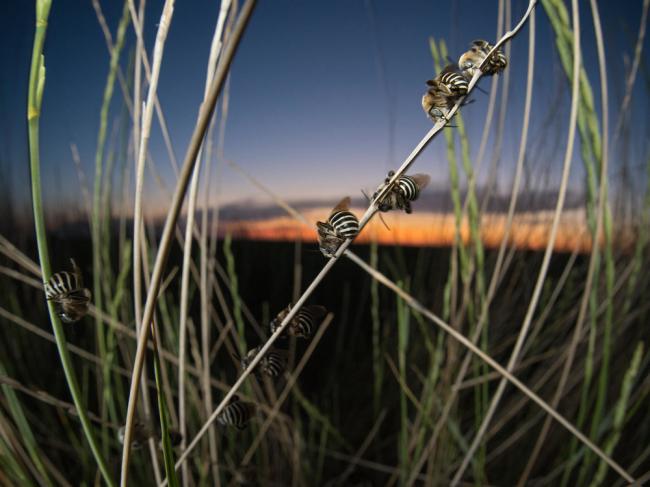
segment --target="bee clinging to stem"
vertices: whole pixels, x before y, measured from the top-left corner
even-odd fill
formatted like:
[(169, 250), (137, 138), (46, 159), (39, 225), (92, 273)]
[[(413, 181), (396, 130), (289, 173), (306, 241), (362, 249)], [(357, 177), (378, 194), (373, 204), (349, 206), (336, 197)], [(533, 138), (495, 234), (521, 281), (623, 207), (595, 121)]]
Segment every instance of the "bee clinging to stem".
[[(459, 60), (458, 66), (468, 80), (475, 76), (476, 71), (488, 55), (494, 46), (485, 40), (474, 40), (469, 50), (462, 54)], [(498, 74), (506, 68), (508, 63), (506, 57), (500, 49), (497, 49), (489, 58), (485, 63), (481, 69), (484, 75), (491, 75)]]
[[(132, 450), (137, 450), (143, 447), (150, 438), (160, 441), (158, 446), (162, 448), (161, 441), (157, 432), (151, 425), (149, 421), (143, 421), (139, 419), (136, 419), (133, 426), (133, 432), (131, 446)], [(177, 430), (169, 430), (170, 441), (173, 448), (177, 446), (182, 442), (182, 436)], [(118, 439), (121, 444), (124, 444), (125, 426), (121, 426), (118, 430)]]
[[(255, 371), (257, 375), (266, 375), (273, 378), (278, 377), (285, 370), (287, 363), (287, 352), (283, 350), (272, 348), (264, 355), (258, 364)], [(258, 346), (248, 351), (243, 357), (239, 357), (240, 362), (243, 370), (246, 370), (255, 357), (259, 352), (263, 346)]]
[(255, 413), (256, 409), (252, 403), (241, 401), (238, 395), (234, 395), (227, 405), (217, 417), (218, 424), (219, 423), (226, 426), (233, 426), (240, 430), (247, 428), (248, 423)]
[(443, 120), (447, 122), (447, 114), (449, 110), (459, 98), (467, 94), (468, 90), (468, 83), (464, 76), (450, 63), (434, 78), (427, 81), (426, 83), (429, 88), (422, 98), (422, 106), (426, 114), (435, 122)]
[[(430, 180), (429, 176), (425, 174), (416, 174), (414, 175), (402, 175), (396, 180), (388, 191), (377, 204), (380, 211), (385, 212), (395, 209), (403, 210), (410, 214), (412, 210), (410, 203), (416, 200), (419, 196), (421, 190), (427, 186)], [(390, 180), (394, 175), (394, 171), (390, 171), (383, 184), (381, 184), (373, 195), (373, 203), (377, 199), (384, 188), (389, 184)]]
[(88, 310), (88, 305), (91, 298), (91, 291), (83, 287), (83, 282), (81, 272), (73, 259), (70, 259), (72, 264), (72, 272), (63, 271), (53, 274), (44, 287), (47, 300), (53, 301), (57, 313), (65, 323), (72, 323), (77, 321), (87, 314)]
[(359, 233), (359, 222), (356, 216), (349, 210), (350, 202), (350, 197), (345, 197), (334, 207), (326, 222), (317, 221), (317, 226), (319, 241), (319, 247), (322, 253), (327, 257), (332, 257), (346, 238), (353, 238)]
[[(325, 307), (318, 305), (306, 305), (301, 308), (291, 320), (285, 330), (288, 335), (307, 339), (311, 337), (318, 324), (318, 322), (327, 312)], [(270, 330), (272, 334), (278, 329), (282, 322), (291, 310), (291, 303), (286, 308), (282, 310), (270, 324)]]

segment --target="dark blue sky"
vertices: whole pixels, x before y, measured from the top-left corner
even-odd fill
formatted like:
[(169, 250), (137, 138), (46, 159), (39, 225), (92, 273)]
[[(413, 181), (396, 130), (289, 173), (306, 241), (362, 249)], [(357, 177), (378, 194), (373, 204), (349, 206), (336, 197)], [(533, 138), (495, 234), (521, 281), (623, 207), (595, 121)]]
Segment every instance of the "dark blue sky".
[[(428, 43), (429, 36), (446, 40), (455, 59), (473, 38), (495, 39), (497, 2), (455, 1), (446, 2), (336, 1), (276, 1), (259, 2), (232, 67), (230, 111), (226, 133), (225, 154), (290, 199), (356, 194), (381, 180), (389, 168), (396, 168), (431, 126), (419, 105), (425, 80), (434, 75)], [(41, 129), (41, 150), (47, 200), (79, 205), (81, 198), (68, 144), (77, 143), (88, 178), (92, 178), (100, 108), (110, 58), (90, 1), (54, 0), (45, 48), (47, 74)], [(159, 96), (168, 122), (177, 158), (182, 160), (194, 124), (203, 89), (209, 47), (218, 11), (218, 1), (177, 1), (161, 69)], [(27, 81), (33, 35), (33, 2), (16, 0), (0, 3), (0, 155), (2, 178), (11, 181), (14, 199), (29, 196), (25, 110)], [(537, 55), (534, 111), (530, 136), (533, 178), (549, 169), (551, 186), (558, 180), (568, 115), (568, 86), (560, 68), (549, 23), (540, 4), (537, 17)], [(611, 111), (614, 121), (623, 88), (624, 60), (632, 52), (643, 2), (601, 2), (612, 92)], [(509, 186), (520, 132), (528, 45), (526, 28), (512, 43), (510, 98), (498, 183), (502, 189)], [(632, 166), (642, 166), (647, 152), (647, 68), (641, 68), (633, 105), (635, 126), (629, 148)], [(444, 138), (435, 141), (418, 161), (414, 170), (432, 174), (434, 184), (446, 185), (448, 177)], [(598, 103), (599, 98), (595, 43), (588, 4), (581, 1), (584, 56)], [(220, 183), (222, 202), (262, 197), (238, 175), (225, 168)], [(488, 97), (478, 92), (463, 112), (472, 140), (472, 155), (476, 154)], [(150, 148), (164, 179), (172, 186), (173, 177), (156, 122)], [(147, 1), (146, 35), (148, 52), (152, 49), (163, 0)], [(113, 36), (122, 10), (120, 1), (101, 2)], [(121, 98), (117, 84), (108, 128), (120, 114)], [(583, 177), (582, 165), (576, 159), (572, 173), (573, 187), (580, 187)], [(528, 2), (513, 0), (513, 22), (520, 18)], [(130, 28), (122, 64), (125, 69), (135, 36)], [(157, 187), (148, 181), (149, 205), (156, 205)], [(392, 125), (394, 141), (391, 157), (389, 130)], [(621, 171), (613, 162), (612, 175)], [(557, 114), (549, 121), (548, 116), (557, 107)], [(481, 83), (487, 90), (489, 79)]]

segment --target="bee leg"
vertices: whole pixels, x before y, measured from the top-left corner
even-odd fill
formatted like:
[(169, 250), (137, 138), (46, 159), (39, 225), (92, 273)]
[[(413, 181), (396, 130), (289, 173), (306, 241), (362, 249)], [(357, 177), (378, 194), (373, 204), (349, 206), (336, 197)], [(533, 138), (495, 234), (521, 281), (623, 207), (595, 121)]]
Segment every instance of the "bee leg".
[(412, 212), (412, 210), (410, 202), (407, 201), (404, 208), (406, 213), (409, 214), (413, 213)]

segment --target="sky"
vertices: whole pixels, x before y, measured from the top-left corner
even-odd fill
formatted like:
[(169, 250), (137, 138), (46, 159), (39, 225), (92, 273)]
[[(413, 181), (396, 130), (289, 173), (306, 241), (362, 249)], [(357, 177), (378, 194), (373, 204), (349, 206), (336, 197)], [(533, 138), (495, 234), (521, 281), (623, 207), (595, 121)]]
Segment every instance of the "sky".
[[(427, 80), (435, 75), (428, 39), (445, 39), (455, 60), (474, 38), (495, 39), (498, 1), (484, 1), (477, 10), (475, 0), (391, 2), (387, 0), (345, 1), (304, 1), (276, 0), (258, 3), (232, 65), (224, 151), (225, 158), (234, 161), (289, 201), (332, 199), (345, 195), (361, 196), (360, 189), (372, 192), (389, 170), (397, 168), (431, 126), (419, 103)], [(69, 144), (77, 144), (87, 181), (92, 181), (100, 109), (110, 58), (91, 1), (54, 0), (45, 45), (46, 82), (41, 123), (41, 153), (45, 200), (53, 208), (81, 208), (83, 199)], [(182, 161), (202, 99), (209, 48), (218, 13), (219, 1), (177, 1), (164, 54), (158, 93), (167, 121), (177, 160)], [(29, 184), (25, 108), (34, 19), (33, 1), (9, 0), (0, 3), (0, 178), (10, 182), (11, 199), (17, 204), (29, 200)], [(555, 51), (552, 30), (541, 6), (537, 10), (536, 68), (526, 187), (544, 189), (558, 186), (568, 118), (569, 88)], [(601, 2), (611, 95), (610, 112), (615, 121), (624, 85), (623, 81), (639, 26), (642, 1)], [(509, 94), (502, 149), (498, 158), (497, 187), (506, 193), (511, 183), (521, 129), (529, 34), (526, 27), (511, 44)], [(624, 142), (633, 170), (642, 173), (648, 151), (648, 72), (642, 62), (631, 108), (631, 135)], [(226, 167), (212, 172), (210, 202), (247, 205), (269, 200), (238, 174)], [(448, 187), (449, 179), (444, 137), (436, 139), (418, 160), (413, 171), (432, 175), (431, 191)], [(585, 64), (594, 90), (596, 107), (600, 110), (597, 60), (589, 4), (581, 2)], [(472, 155), (476, 155), (487, 108), (487, 95), (477, 92), (462, 112), (468, 128)], [(149, 149), (164, 182), (171, 188), (175, 179), (156, 121)], [(146, 48), (151, 55), (163, 0), (148, 0), (145, 24)], [(150, 215), (164, 211), (167, 200), (147, 173), (145, 206)], [(100, 2), (113, 37), (122, 11), (121, 1)], [(109, 118), (109, 146), (118, 144), (110, 129), (119, 123), (122, 101), (117, 84)], [(582, 191), (585, 172), (577, 159), (571, 174), (571, 191)], [(136, 39), (131, 26), (121, 64), (125, 71)], [(527, 1), (512, 0), (512, 20), (516, 23), (526, 9)], [(485, 181), (494, 140), (492, 136), (479, 180)], [(610, 174), (615, 179), (622, 171), (614, 157)], [(488, 91), (491, 80), (483, 79), (480, 85)], [(645, 40), (644, 59), (650, 48)], [(642, 189), (643, 176), (635, 180)]]

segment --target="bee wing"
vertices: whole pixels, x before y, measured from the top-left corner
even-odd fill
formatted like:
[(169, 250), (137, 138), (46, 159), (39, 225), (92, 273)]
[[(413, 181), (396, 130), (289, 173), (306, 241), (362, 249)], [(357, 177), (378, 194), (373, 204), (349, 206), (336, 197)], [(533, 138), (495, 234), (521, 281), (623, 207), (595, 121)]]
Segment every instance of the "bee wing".
[(318, 233), (321, 238), (325, 238), (329, 236), (335, 235), (335, 233), (332, 228), (330, 224), (328, 223), (318, 221), (317, 224), (317, 229)]
[(70, 260), (72, 267), (73, 274), (75, 278), (76, 282), (76, 287), (83, 287), (83, 279), (81, 271), (77, 265), (76, 264), (75, 260), (71, 258)]
[(420, 190), (424, 188), (429, 184), (430, 180), (431, 179), (429, 175), (425, 174), (414, 174), (416, 175), (411, 175), (411, 176)]
[(332, 213), (336, 212), (337, 211), (344, 211), (349, 210), (349, 209), (351, 202), (351, 198), (348, 196), (346, 196), (333, 208)]

